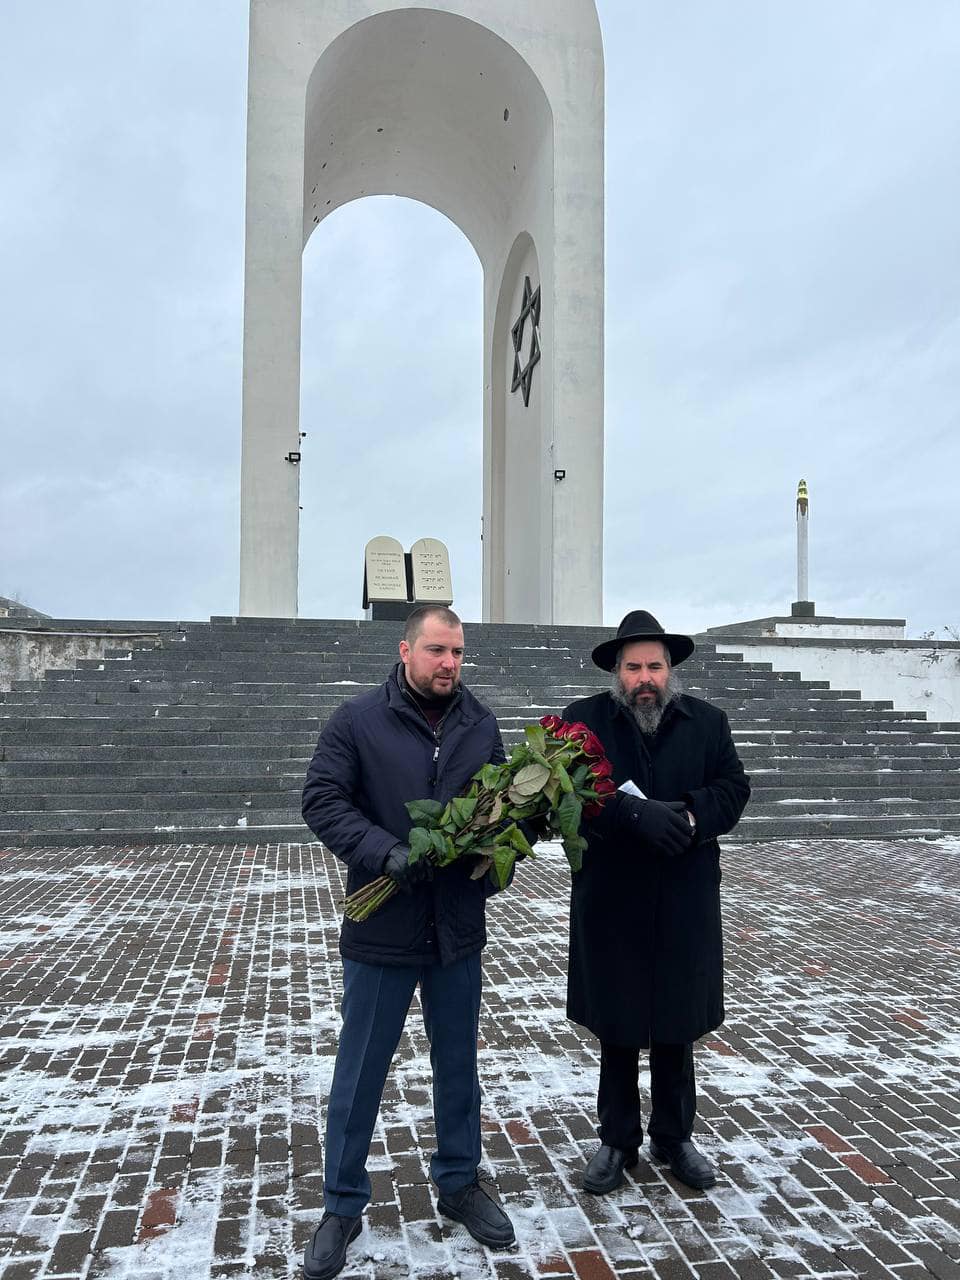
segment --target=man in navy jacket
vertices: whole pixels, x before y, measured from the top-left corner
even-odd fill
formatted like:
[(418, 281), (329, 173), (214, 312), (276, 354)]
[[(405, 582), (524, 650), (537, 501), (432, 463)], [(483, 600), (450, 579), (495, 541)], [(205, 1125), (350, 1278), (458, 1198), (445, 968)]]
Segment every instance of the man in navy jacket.
[(344, 968), (343, 1022), (328, 1107), (325, 1145), (324, 1216), (305, 1252), (304, 1272), (308, 1280), (327, 1280), (343, 1269), (349, 1244), (358, 1234), (371, 1188), (365, 1165), (387, 1073), (417, 984), (431, 1050), (437, 1149), (431, 1160), (431, 1176), (439, 1188), (439, 1212), (463, 1224), (477, 1241), (499, 1249), (514, 1243), (512, 1223), (476, 1180), (481, 1153), (477, 1044), (481, 985), (480, 953), (485, 943), (485, 902), (493, 887), (487, 878), (471, 879), (469, 866), (459, 862), (436, 870), (426, 861), (408, 864), (409, 800), (432, 798), (444, 803), (458, 794), (480, 766), (505, 760), (496, 717), (459, 683), (465, 642), (459, 617), (446, 607), (426, 606), (413, 610), (407, 621), (398, 664), (380, 688), (344, 702), (324, 727), (307, 774), (302, 809), (306, 823), (348, 869), (347, 893), (388, 874), (401, 890), (364, 922), (343, 921), (339, 946)]

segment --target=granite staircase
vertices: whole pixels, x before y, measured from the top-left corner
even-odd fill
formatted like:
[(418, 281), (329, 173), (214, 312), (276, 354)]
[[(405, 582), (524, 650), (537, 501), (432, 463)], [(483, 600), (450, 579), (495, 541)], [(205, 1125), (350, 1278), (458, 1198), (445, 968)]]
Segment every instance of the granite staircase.
[[(300, 788), (319, 728), (344, 698), (378, 685), (395, 659), (400, 627), (395, 623), (214, 618), (208, 623), (187, 623), (107, 651), (103, 659), (79, 661), (75, 670), (48, 670), (42, 680), (17, 682), (0, 700), (0, 845), (292, 841), (311, 838), (299, 817)], [(682, 668), (685, 688), (725, 708), (753, 787), (753, 798), (735, 836), (742, 840), (839, 836), (880, 838), (929, 837), (960, 831), (960, 724), (930, 725), (921, 712), (894, 711), (890, 702), (863, 700), (855, 690), (839, 690), (717, 650), (709, 638), (699, 637), (697, 653)], [(610, 629), (478, 624), (467, 627), (466, 683), (498, 714), (508, 751), (528, 721), (605, 687), (606, 677), (589, 662), (589, 651)]]

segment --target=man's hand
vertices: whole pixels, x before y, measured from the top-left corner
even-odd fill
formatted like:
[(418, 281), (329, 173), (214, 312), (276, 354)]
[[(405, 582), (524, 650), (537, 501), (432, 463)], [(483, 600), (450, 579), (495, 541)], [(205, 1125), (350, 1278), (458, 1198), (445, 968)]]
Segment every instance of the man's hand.
[(412, 864), (408, 860), (410, 849), (408, 845), (399, 843), (390, 850), (384, 860), (382, 872), (392, 880), (402, 892), (410, 894), (415, 884), (432, 879), (434, 874), (434, 865), (425, 855)]
[(550, 829), (547, 814), (521, 819), (517, 824), (528, 841), (532, 845), (547, 838), (550, 834)]
[(684, 802), (665, 802), (625, 795), (620, 802), (618, 813), (618, 831), (652, 846), (670, 857), (682, 852), (692, 844), (693, 834), (687, 814), (687, 808)]

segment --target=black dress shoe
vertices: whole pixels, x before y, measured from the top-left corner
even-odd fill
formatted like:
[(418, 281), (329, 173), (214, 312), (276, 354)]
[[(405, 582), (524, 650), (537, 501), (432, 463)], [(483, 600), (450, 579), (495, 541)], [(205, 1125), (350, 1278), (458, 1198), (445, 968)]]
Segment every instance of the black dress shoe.
[(303, 1273), (306, 1280), (330, 1280), (343, 1269), (349, 1244), (361, 1232), (362, 1222), (361, 1216), (351, 1217), (325, 1213), (305, 1251)]
[(500, 1207), (480, 1185), (477, 1180), (454, 1193), (441, 1194), (436, 1204), (441, 1214), (464, 1225), (472, 1237), (480, 1243), (491, 1248), (505, 1248), (515, 1243), (515, 1233), (511, 1221)]
[(668, 1164), (675, 1177), (681, 1182), (694, 1189), (703, 1190), (713, 1186), (717, 1180), (715, 1169), (699, 1150), (691, 1140), (661, 1145), (651, 1138), (650, 1143), (651, 1154), (655, 1159)]
[(591, 1159), (585, 1171), (582, 1183), (584, 1190), (597, 1195), (609, 1193), (623, 1183), (623, 1170), (636, 1166), (638, 1160), (637, 1153), (625, 1151), (603, 1144)]

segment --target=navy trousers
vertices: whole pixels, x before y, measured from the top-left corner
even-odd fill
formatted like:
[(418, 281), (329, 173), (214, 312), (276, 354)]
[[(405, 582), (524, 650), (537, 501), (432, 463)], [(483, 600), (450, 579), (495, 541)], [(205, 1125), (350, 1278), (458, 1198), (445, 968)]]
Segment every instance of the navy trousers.
[(431, 1176), (441, 1192), (449, 1194), (472, 1183), (481, 1158), (480, 1091), (477, 1069), (477, 1045), (481, 986), (481, 954), (477, 952), (449, 966), (378, 966), (345, 959), (342, 1025), (328, 1107), (325, 1144), (324, 1195), (326, 1211), (347, 1216), (361, 1215), (371, 1193), (366, 1161), (389, 1067), (402, 1033), (406, 1016), (418, 982), (433, 1074), (433, 1103), (437, 1148), (431, 1159)]
[[(654, 1140), (665, 1146), (690, 1139), (696, 1113), (696, 1097), (693, 1045), (652, 1043), (649, 1048), (651, 1109), (647, 1131)], [(598, 1099), (599, 1136), (602, 1143), (634, 1154), (643, 1143), (643, 1125), (638, 1081), (640, 1049), (601, 1042), (601, 1060)]]

